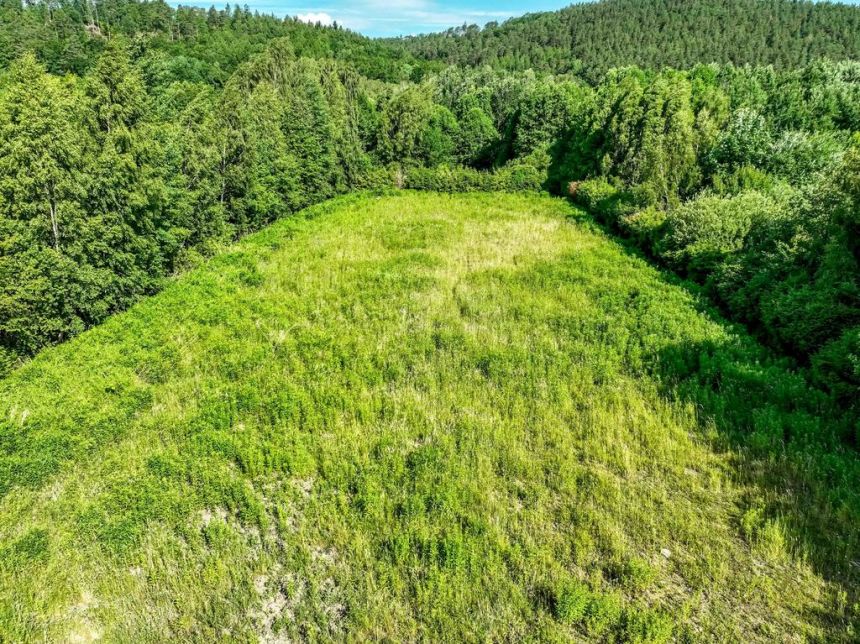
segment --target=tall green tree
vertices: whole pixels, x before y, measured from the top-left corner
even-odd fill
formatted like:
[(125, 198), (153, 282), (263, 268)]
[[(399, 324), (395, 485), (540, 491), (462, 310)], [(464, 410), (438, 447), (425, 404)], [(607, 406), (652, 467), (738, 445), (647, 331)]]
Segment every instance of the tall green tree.
[(83, 122), (77, 108), (83, 101), (74, 82), (49, 76), (32, 55), (27, 55), (13, 65), (0, 96), (0, 344), (14, 352), (32, 352), (49, 341), (62, 339), (83, 328), (80, 312), (86, 305), (86, 295), (80, 292), (80, 276), (75, 268), (81, 253), (80, 239), (84, 223), (84, 158), (86, 149)]
[(78, 101), (74, 84), (48, 75), (32, 55), (26, 55), (12, 68), (0, 105), (0, 190), (4, 203), (4, 215), (11, 219), (29, 222), (34, 229), (35, 239), (61, 252), (66, 238), (70, 235), (80, 214), (81, 172), (85, 148), (80, 136), (81, 119), (76, 109)]

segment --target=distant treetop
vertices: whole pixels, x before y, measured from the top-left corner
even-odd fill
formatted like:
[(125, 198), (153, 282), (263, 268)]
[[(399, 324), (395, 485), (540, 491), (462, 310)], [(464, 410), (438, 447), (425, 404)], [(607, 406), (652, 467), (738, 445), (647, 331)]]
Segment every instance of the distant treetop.
[(529, 14), (500, 24), (490, 23), (484, 29), (465, 25), (434, 34), (388, 40), (420, 58), (452, 64), (493, 67), (514, 70), (532, 69), (557, 73), (575, 72), (595, 79), (612, 67), (635, 65), (647, 68), (687, 68), (698, 63), (722, 63), (770, 65), (780, 68), (793, 68), (819, 58), (860, 59), (860, 7), (843, 4), (789, 0), (602, 0), (573, 5), (559, 11)]

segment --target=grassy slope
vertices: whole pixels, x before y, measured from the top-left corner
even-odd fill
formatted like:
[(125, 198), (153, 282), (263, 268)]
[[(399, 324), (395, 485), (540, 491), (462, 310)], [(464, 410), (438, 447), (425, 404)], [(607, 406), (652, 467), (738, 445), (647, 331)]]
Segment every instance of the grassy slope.
[(830, 529), (803, 520), (852, 525), (848, 504), (805, 520), (779, 499), (783, 475), (749, 476), (752, 465), (732, 444), (701, 403), (669, 390), (650, 367), (687, 347), (731, 345), (732, 333), (700, 312), (690, 295), (571, 216), (572, 206), (550, 198), (500, 195), (450, 196), (406, 194), (389, 198), (346, 198), (313, 210), (314, 219), (279, 222), (110, 322), (42, 355), (0, 385), (0, 638), (158, 640), (170, 635), (186, 639), (376, 637), (518, 638), (677, 637), (752, 640), (850, 637), (850, 601), (832, 570), (806, 554), (820, 552), (803, 536)]

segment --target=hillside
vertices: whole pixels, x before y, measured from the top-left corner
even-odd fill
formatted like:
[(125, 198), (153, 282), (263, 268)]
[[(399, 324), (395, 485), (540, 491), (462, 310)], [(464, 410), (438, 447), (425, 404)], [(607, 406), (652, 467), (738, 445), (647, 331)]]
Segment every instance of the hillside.
[(206, 9), (183, 6), (175, 9), (163, 1), (63, 0), (23, 3), (14, 0), (0, 3), (0, 70), (28, 52), (34, 52), (52, 73), (86, 73), (111, 41), (126, 39), (134, 42), (135, 56), (147, 58), (148, 80), (161, 83), (182, 80), (222, 85), (236, 68), (276, 39), (287, 38), (297, 55), (318, 59), (324, 58), (347, 61), (365, 76), (395, 82), (408, 79), (428, 64), (417, 61), (408, 53), (342, 28), (308, 24), (289, 17), (283, 18), (251, 11), (238, 5)]
[(172, 283), (159, 294), (58, 347), (47, 349), (0, 384), (0, 640), (162, 641), (359, 639), (417, 640), (618, 639), (637, 642), (692, 641), (850, 640), (857, 632), (858, 460), (833, 445), (829, 404), (740, 331), (723, 323), (691, 293), (602, 235), (582, 212), (562, 200), (536, 196), (407, 194), (340, 198), (268, 227)]
[(481, 29), (475, 26), (454, 28), (442, 33), (390, 40), (418, 57), (453, 64), (476, 66), (484, 65), (513, 70), (535, 69), (559, 73), (580, 72), (593, 80), (612, 67), (631, 65), (653, 68), (671, 67), (679, 69), (710, 62), (775, 66), (779, 68), (792, 68), (820, 58), (853, 59), (860, 57), (860, 8), (845, 4), (784, 0), (601, 0), (573, 5), (560, 11), (531, 14), (499, 24), (492, 23)]

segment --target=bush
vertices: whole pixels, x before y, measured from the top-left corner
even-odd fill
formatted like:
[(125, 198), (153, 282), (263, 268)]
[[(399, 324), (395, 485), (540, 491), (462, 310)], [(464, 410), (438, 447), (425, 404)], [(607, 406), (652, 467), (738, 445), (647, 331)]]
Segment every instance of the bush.
[(433, 168), (414, 168), (407, 171), (405, 177), (403, 187), (415, 190), (443, 192), (458, 192), (491, 191), (495, 189), (495, 179), (493, 174), (462, 167), (455, 167), (440, 166)]
[(526, 164), (514, 164), (500, 169), (496, 174), (496, 181), (497, 189), (510, 192), (525, 191), (539, 191), (541, 190), (545, 175), (536, 167)]
[[(814, 377), (817, 382), (827, 387), (839, 397), (849, 403), (860, 404), (857, 399), (857, 394), (860, 389), (860, 325), (847, 330), (842, 336), (826, 345), (812, 359)], [(857, 435), (858, 442), (860, 442), (860, 435)]]
[(658, 245), (665, 233), (667, 216), (666, 212), (655, 207), (651, 207), (621, 217), (618, 222), (618, 226), (622, 233), (629, 237), (639, 246), (652, 253), (656, 253)]
[(396, 175), (397, 173), (396, 169), (392, 167), (373, 167), (368, 167), (368, 168), (356, 178), (356, 182), (354, 188), (357, 190), (384, 190), (396, 187), (397, 179)]
[(729, 173), (717, 173), (711, 179), (713, 190), (716, 194), (723, 196), (732, 196), (748, 191), (768, 192), (774, 189), (775, 181), (773, 177), (765, 172), (747, 164)]
[(669, 214), (666, 221), (666, 233), (661, 250), (663, 256), (678, 269), (694, 278), (705, 279), (731, 255), (742, 249), (747, 236), (758, 221), (776, 218), (779, 214), (781, 207), (775, 200), (759, 192), (746, 192), (734, 197), (704, 196), (688, 203)]
[(571, 194), (576, 202), (593, 214), (603, 223), (609, 225), (614, 225), (623, 217), (634, 213), (647, 202), (647, 195), (643, 195), (642, 191), (624, 190), (617, 188), (604, 179), (593, 179), (571, 185)]
[(514, 163), (495, 172), (481, 171), (459, 166), (452, 167), (442, 166), (431, 168), (412, 168), (406, 172), (403, 187), (415, 190), (456, 193), (457, 192), (496, 191), (510, 192), (531, 191), (541, 191), (543, 176), (538, 168), (527, 163)]
[(618, 194), (619, 190), (614, 186), (604, 179), (593, 179), (571, 184), (570, 194), (578, 204), (589, 210), (594, 211), (598, 210), (602, 204), (613, 198)]

